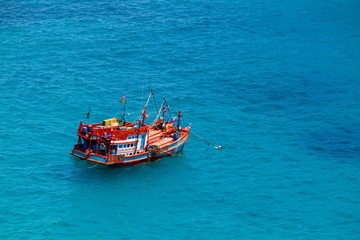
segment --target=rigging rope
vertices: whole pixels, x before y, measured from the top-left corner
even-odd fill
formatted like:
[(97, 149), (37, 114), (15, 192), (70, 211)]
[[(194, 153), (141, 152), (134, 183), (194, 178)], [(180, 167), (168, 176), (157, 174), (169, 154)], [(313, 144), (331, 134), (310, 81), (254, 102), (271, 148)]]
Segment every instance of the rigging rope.
[(161, 106), (160, 107), (159, 111), (154, 121), (155, 123), (157, 121), (160, 116), (164, 102), (163, 102)]
[[(153, 93), (153, 99), (155, 107), (155, 111), (156, 113), (158, 108), (157, 107), (156, 101)], [(151, 91), (153, 92), (152, 88)]]

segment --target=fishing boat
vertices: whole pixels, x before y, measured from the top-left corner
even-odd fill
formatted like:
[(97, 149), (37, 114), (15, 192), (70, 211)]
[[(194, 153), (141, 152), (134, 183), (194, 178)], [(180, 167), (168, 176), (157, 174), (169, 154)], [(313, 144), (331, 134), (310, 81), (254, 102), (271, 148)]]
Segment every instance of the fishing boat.
[[(168, 104), (165, 97), (155, 119), (152, 124), (145, 124), (147, 106), (151, 97), (155, 100), (152, 90), (138, 121), (125, 121), (126, 97), (122, 97), (120, 102), (124, 104), (123, 114), (121, 118), (111, 118), (99, 123), (88, 123), (86, 124), (81, 121), (78, 130), (78, 142), (74, 146), (70, 153), (75, 156), (85, 160), (109, 166), (120, 165), (135, 165), (158, 160), (167, 156), (172, 156), (182, 151), (189, 135), (190, 125), (184, 128), (181, 127), (182, 116), (180, 110), (175, 118), (172, 117)], [(90, 110), (87, 116), (89, 119)]]

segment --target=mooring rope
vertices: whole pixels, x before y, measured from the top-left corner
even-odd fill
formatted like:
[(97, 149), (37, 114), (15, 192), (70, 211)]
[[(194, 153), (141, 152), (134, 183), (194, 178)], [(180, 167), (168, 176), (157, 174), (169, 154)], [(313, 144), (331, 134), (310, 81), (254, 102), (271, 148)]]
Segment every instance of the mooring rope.
[(196, 136), (204, 141), (209, 145), (210, 145), (219, 146), (217, 145), (212, 143), (203, 138), (191, 130), (189, 131)]
[(217, 150), (227, 148), (238, 149), (240, 148), (235, 147), (223, 146), (210, 142), (205, 139), (191, 130), (188, 131), (190, 132), (196, 136), (197, 137), (204, 141), (209, 145), (211, 145), (215, 146), (215, 150), (216, 148)]

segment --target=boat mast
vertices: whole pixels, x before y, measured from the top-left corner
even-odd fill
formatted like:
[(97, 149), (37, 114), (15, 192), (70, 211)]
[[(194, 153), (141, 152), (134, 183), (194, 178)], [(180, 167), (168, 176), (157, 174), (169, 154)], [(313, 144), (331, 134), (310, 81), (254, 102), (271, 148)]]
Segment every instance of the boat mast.
[(146, 116), (146, 109), (151, 97), (153, 94), (153, 90), (151, 90), (151, 91), (148, 98), (146, 103), (144, 107), (143, 113), (141, 114), (143, 119), (142, 121), (142, 125), (144, 125), (145, 120)]
[(165, 112), (166, 114), (166, 108), (167, 107), (163, 106), (162, 115), (163, 120), (165, 121), (166, 120), (165, 116), (166, 118)]
[(144, 126), (144, 124), (146, 117), (146, 105), (144, 108), (143, 115), (142, 126)]
[(167, 102), (166, 98), (164, 98), (164, 102), (165, 106), (168, 110), (169, 116), (170, 114), (170, 120), (171, 118), (170, 122), (172, 119), (172, 117), (170, 107)]
[(146, 112), (147, 106), (151, 97), (153, 93), (152, 89), (151, 91), (145, 106), (144, 105), (144, 109), (142, 115), (142, 124), (140, 124), (141, 122), (139, 119), (138, 122), (138, 132), (137, 136), (136, 141), (135, 149), (133, 154), (135, 155), (137, 150), (137, 147), (139, 143), (139, 138), (141, 127), (144, 126), (145, 121), (146, 117)]

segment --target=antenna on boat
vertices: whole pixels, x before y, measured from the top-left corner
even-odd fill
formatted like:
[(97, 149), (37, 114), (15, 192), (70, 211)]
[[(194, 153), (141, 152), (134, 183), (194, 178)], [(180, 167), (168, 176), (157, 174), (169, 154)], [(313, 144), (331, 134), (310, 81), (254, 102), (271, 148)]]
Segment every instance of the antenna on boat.
[(151, 91), (154, 103), (155, 107), (155, 114), (158, 110), (155, 98), (153, 90), (151, 88)]

